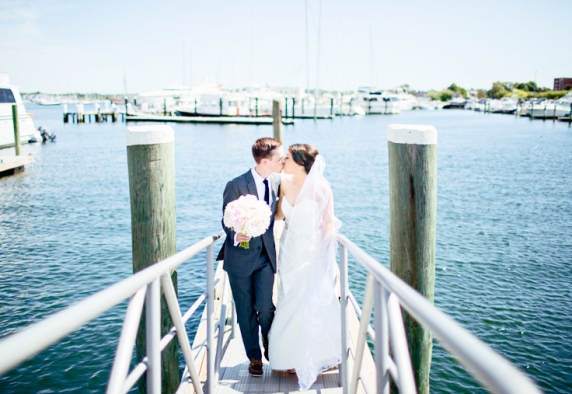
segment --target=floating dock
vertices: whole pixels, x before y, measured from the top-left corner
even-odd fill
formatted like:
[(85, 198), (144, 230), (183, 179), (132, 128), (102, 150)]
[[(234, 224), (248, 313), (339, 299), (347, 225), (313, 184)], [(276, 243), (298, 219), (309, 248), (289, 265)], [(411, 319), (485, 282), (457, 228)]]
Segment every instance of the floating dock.
[(15, 173), (24, 169), (24, 165), (32, 163), (34, 161), (32, 156), (0, 156), (0, 177), (11, 175)]
[[(168, 116), (146, 115), (134, 115), (128, 114), (126, 117), (126, 121), (157, 122), (167, 122), (190, 123), (215, 124), (236, 124), (259, 125), (272, 125), (274, 120), (270, 117), (204, 117), (198, 116), (194, 117), (186, 116)], [(282, 124), (287, 125), (294, 124), (294, 120), (282, 118)]]

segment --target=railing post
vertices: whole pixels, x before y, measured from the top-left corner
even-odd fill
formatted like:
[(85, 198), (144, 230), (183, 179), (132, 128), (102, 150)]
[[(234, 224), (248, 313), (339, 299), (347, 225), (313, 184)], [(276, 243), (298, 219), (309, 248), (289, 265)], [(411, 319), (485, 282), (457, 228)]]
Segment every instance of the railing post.
[(272, 113), (273, 121), (273, 137), (278, 140), (283, 141), (282, 125), (282, 104), (281, 100), (273, 100), (273, 109)]
[[(435, 270), (437, 178), (437, 131), (433, 126), (413, 125), (389, 125), (387, 130), (389, 163), (390, 218), (390, 266), (392, 271), (431, 302), (434, 300)], [(429, 394), (430, 384), (429, 380), (432, 352), (432, 335), (430, 330), (421, 325), (405, 312), (404, 321), (417, 388), (419, 394)]]
[[(176, 253), (175, 176), (174, 151), (174, 130), (169, 126), (153, 126), (149, 127), (129, 127), (126, 134), (129, 183), (131, 208), (133, 272), (138, 272)], [(162, 392), (174, 393), (180, 384), (178, 342), (176, 338), (164, 349), (162, 357)], [(136, 342), (137, 359), (141, 360), (145, 355), (145, 323), (146, 319), (142, 318)], [(161, 323), (161, 334), (166, 334), (173, 325), (166, 302), (161, 300), (161, 313), (165, 318), (157, 318)], [(146, 392), (145, 380), (139, 380), (139, 393)], [(171, 274), (175, 290), (177, 287), (177, 272), (175, 269)]]
[(149, 287), (146, 298), (146, 342), (147, 346), (146, 350), (148, 361), (147, 380), (147, 394), (157, 394), (161, 393), (161, 352), (160, 348), (161, 332), (161, 313), (160, 290), (160, 279), (158, 278), (148, 285)]
[(214, 246), (212, 244), (207, 247), (206, 253), (207, 257), (206, 273), (207, 285), (207, 362), (207, 394), (213, 394), (217, 382), (214, 381), (215, 374), (214, 373), (215, 352), (214, 343)]
[(374, 346), (375, 350), (376, 378), (376, 392), (379, 394), (389, 394), (389, 374), (388, 370), (389, 350), (387, 300), (387, 292), (377, 280), (374, 280), (374, 308), (375, 342)]
[(340, 253), (340, 292), (341, 298), (340, 302), (341, 306), (342, 353), (342, 363), (339, 372), (341, 376), (341, 380), (342, 390), (344, 394), (349, 393), (349, 365), (348, 361), (349, 353), (348, 348), (349, 350), (348, 341), (349, 343), (348, 330), (347, 312), (348, 302), (348, 292), (349, 288), (348, 281), (348, 255), (346, 247), (340, 243), (339, 247)]
[(370, 323), (373, 302), (374, 284), (374, 279), (371, 273), (368, 273), (363, 300), (362, 309), (362, 313), (360, 317), (360, 325), (355, 352), (354, 363), (352, 373), (350, 376), (350, 394), (356, 394), (362, 362), (365, 351), (367, 335), (367, 330)]
[(12, 113), (14, 132), (14, 139), (15, 153), (16, 157), (21, 155), (21, 145), (20, 132), (19, 121), (18, 108), (17, 104), (13, 104), (12, 107)]

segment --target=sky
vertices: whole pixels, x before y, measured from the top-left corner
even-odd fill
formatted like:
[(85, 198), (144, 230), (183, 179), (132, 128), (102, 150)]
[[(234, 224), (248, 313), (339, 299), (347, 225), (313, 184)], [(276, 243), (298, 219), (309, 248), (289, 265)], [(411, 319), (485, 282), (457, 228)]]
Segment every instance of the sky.
[(0, 0), (0, 72), (9, 73), (11, 82), (26, 92), (141, 93), (179, 84), (196, 85), (207, 81), (229, 88), (253, 86), (318, 88), (328, 90), (353, 90), (363, 85), (385, 89), (407, 84), (414, 90), (442, 89), (453, 83), (463, 87), (489, 89), (495, 81), (537, 81), (538, 85), (553, 88), (553, 78), (572, 77), (572, 0), (484, 0), (480, 1), (446, 0), (381, 0), (276, 0), (210, 1), (54, 0)]

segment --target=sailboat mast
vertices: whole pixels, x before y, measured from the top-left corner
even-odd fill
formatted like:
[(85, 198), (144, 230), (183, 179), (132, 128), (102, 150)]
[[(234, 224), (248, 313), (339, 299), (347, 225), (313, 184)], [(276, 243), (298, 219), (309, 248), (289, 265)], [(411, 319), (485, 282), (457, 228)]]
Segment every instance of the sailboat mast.
[(374, 80), (373, 76), (374, 70), (373, 49), (372, 38), (371, 28), (371, 24), (369, 27), (369, 31), (370, 51), (370, 85), (372, 90), (374, 86)]
[(306, 75), (306, 90), (308, 91), (310, 86), (309, 65), (309, 41), (308, 20), (308, 0), (305, 0), (305, 14), (306, 36)]
[(318, 90), (319, 92), (319, 76), (320, 54), (320, 49), (321, 27), (321, 18), (322, 4), (322, 0), (320, 0), (319, 3), (319, 11), (318, 30), (318, 34), (317, 57), (317, 67), (316, 82), (316, 86), (314, 94), (315, 98), (314, 107), (314, 120), (318, 119), (317, 118), (317, 103), (319, 95)]

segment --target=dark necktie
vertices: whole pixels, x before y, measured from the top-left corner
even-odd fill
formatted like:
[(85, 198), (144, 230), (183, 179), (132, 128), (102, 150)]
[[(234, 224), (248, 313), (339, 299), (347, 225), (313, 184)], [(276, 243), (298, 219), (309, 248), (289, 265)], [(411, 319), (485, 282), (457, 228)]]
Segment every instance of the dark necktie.
[(270, 205), (270, 200), (268, 184), (268, 180), (266, 179), (263, 180), (263, 181), (265, 188), (264, 195), (264, 199), (267, 204)]

